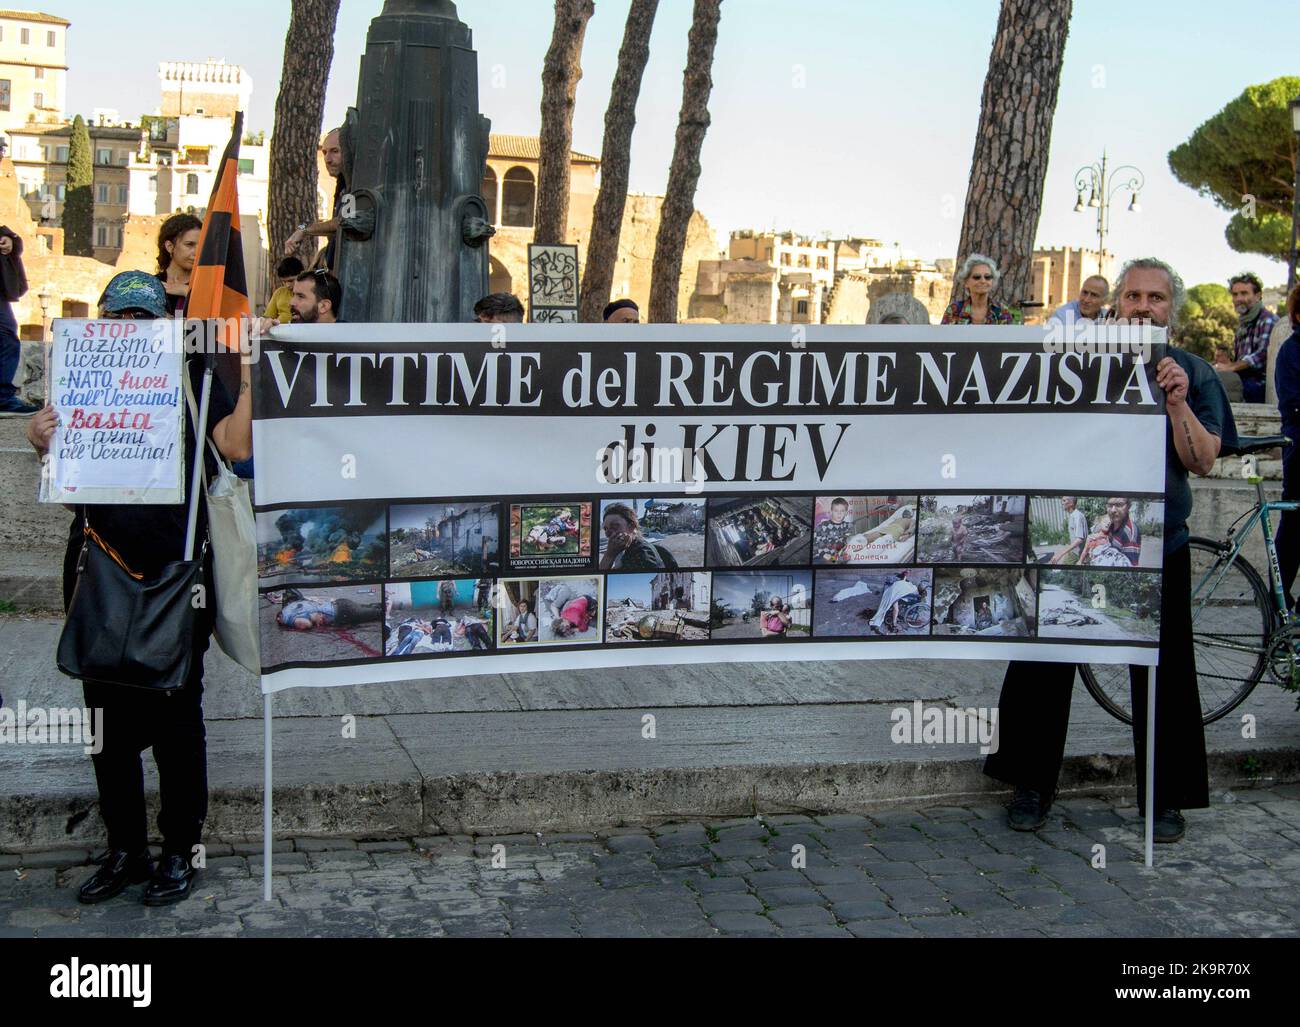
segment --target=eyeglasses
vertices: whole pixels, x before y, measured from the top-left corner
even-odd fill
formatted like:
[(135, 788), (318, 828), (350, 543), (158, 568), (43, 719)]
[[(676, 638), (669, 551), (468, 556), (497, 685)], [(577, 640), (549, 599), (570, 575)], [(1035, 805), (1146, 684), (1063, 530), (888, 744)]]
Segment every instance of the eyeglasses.
[(988, 274), (974, 274), (968, 277), (973, 280), (992, 280), (992, 275)]

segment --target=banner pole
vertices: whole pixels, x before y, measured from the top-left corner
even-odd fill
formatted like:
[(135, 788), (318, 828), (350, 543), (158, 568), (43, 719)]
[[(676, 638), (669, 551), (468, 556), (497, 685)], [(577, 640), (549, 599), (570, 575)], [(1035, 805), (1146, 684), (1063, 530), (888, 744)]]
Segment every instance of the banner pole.
[[(204, 354), (204, 372), (202, 377), (197, 421), (194, 427), (195, 432), (194, 447), (195, 460), (190, 483), (189, 503), (184, 555), (185, 562), (192, 561), (195, 547), (199, 498), (204, 479), (206, 427), (209, 409), (213, 367), (211, 354)], [(188, 369), (182, 361), (182, 375), (188, 375)]]
[(272, 694), (267, 692), (264, 696), (263, 716), (264, 720), (264, 796), (263, 829), (264, 839), (263, 882), (264, 901), (268, 902), (272, 901), (272, 771), (273, 764), (272, 745)]
[(1146, 735), (1145, 820), (1145, 867), (1153, 868), (1154, 819), (1155, 727), (1155, 709), (1157, 685), (1156, 679), (1158, 667), (1153, 666), (1150, 671), (1147, 689), (1147, 712)]

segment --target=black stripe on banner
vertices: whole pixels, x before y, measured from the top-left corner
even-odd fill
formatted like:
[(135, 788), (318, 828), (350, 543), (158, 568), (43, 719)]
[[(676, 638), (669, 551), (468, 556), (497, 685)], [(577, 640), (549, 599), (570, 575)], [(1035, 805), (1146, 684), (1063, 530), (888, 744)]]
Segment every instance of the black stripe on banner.
[(667, 343), (661, 341), (624, 344), (557, 342), (496, 348), (480, 340), (445, 343), (367, 343), (360, 324), (356, 342), (289, 343), (264, 339), (255, 382), (255, 417), (260, 420), (280, 418), (426, 415), (587, 416), (641, 418), (689, 416), (721, 420), (739, 415), (784, 418), (879, 414), (1163, 414), (1164, 393), (1155, 383), (1155, 367), (1164, 354), (1163, 346), (1152, 346), (1149, 361), (1127, 352), (1088, 353), (1049, 351), (1042, 342), (827, 343), (810, 341), (798, 348), (773, 342)]
[(209, 221), (203, 247), (196, 262), (196, 268), (209, 267), (220, 267), (226, 265), (230, 241), (232, 237), (231, 228), (232, 215), (228, 212), (222, 211), (209, 211), (208, 216)]
[(229, 242), (225, 262), (224, 284), (226, 289), (247, 297), (248, 292), (243, 253), (241, 232), (236, 229), (229, 232)]

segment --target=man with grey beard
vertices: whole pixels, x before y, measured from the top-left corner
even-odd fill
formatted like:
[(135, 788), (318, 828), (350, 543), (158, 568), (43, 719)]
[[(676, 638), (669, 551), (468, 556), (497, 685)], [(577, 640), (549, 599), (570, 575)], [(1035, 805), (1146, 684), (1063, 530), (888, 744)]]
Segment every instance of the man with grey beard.
[[(1208, 807), (1208, 774), (1203, 723), (1197, 684), (1190, 609), (1190, 559), (1187, 520), (1193, 506), (1188, 474), (1208, 475), (1222, 449), (1236, 447), (1237, 437), (1230, 406), (1215, 370), (1202, 359), (1172, 345), (1157, 366), (1156, 382), (1165, 393), (1167, 424), (1163, 577), (1158, 658), (1160, 673), (1156, 704), (1154, 841), (1178, 842), (1186, 833), (1182, 809)], [(985, 773), (1016, 787), (1009, 809), (1009, 825), (1016, 830), (1035, 830), (1043, 824), (1053, 799), (1063, 757), (1075, 668), (1074, 664), (1016, 661), (1008, 665), (999, 706), (999, 748), (986, 759)], [(1183, 282), (1168, 264), (1151, 257), (1128, 262), (1120, 274), (1113, 294), (1113, 308), (1120, 324), (1146, 324), (1173, 329), (1183, 297)], [(1129, 667), (1140, 813), (1144, 815), (1147, 667)]]

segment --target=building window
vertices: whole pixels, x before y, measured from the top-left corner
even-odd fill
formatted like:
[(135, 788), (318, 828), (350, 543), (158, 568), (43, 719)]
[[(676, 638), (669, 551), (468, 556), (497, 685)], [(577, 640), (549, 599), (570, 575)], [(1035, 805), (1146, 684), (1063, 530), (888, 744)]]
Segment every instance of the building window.
[(513, 167), (505, 174), (503, 182), (503, 202), (502, 225), (510, 227), (533, 228), (534, 222), (536, 189), (534, 175), (525, 167)]
[(827, 257), (817, 257), (817, 269), (828, 269)]
[(494, 170), (488, 167), (480, 185), (480, 192), (485, 202), (488, 223), (495, 225), (498, 223), (497, 204), (497, 196), (498, 180)]
[(798, 300), (796, 306), (796, 310), (799, 315), (804, 316), (808, 315), (808, 302), (805, 300)]
[(194, 112), (196, 116), (205, 116), (205, 107), (195, 107)]
[(101, 203), (107, 203), (109, 199), (109, 185), (100, 183), (96, 189), (96, 202)]
[(119, 184), (117, 192), (117, 203), (124, 205), (129, 202), (129, 186), (124, 184)]
[(57, 146), (56, 153), (57, 163), (65, 163), (68, 161), (69, 153), (69, 147), (65, 145)]
[(0, 79), (0, 111), (9, 111), (11, 108), (11, 80), (5, 79)]
[(809, 266), (807, 254), (800, 254), (798, 258), (797, 265), (798, 267), (805, 268)]
[(108, 231), (106, 226), (99, 224), (96, 228), (96, 246), (105, 248), (108, 244)]
[(30, 31), (27, 27), (20, 29), (20, 43), (23, 45), (30, 45)]
[(47, 40), (46, 45), (49, 47), (56, 47), (56, 32), (52, 30), (47, 32)]
[(118, 165), (123, 167), (127, 166), (131, 163), (133, 152), (129, 150), (119, 151)]
[(158, 187), (158, 174), (152, 174), (148, 176), (148, 191), (151, 193), (156, 194)]
[(188, 174), (186, 180), (186, 191), (187, 195), (198, 195), (199, 191), (199, 179), (197, 174)]
[(37, 66), (34, 70), (34, 77), (38, 80), (43, 80), (45, 76), (45, 71), (44, 67)]
[(241, 175), (252, 175), (255, 171), (255, 161), (252, 159), (239, 158), (238, 163), (238, 173)]
[[(56, 186), (56, 199), (61, 202), (66, 200), (67, 187), (66, 183), (61, 183)], [(45, 197), (48, 197), (48, 187), (44, 186), (42, 188), (42, 192)]]
[(790, 254), (786, 252), (782, 252), (780, 255), (780, 265), (789, 265), (790, 261)]
[(95, 156), (95, 164), (107, 165), (112, 163), (112, 150), (106, 149), (96, 149)]
[(33, 95), (33, 106), (38, 109), (43, 109), (45, 106), (44, 96), (42, 92), (35, 92)]

